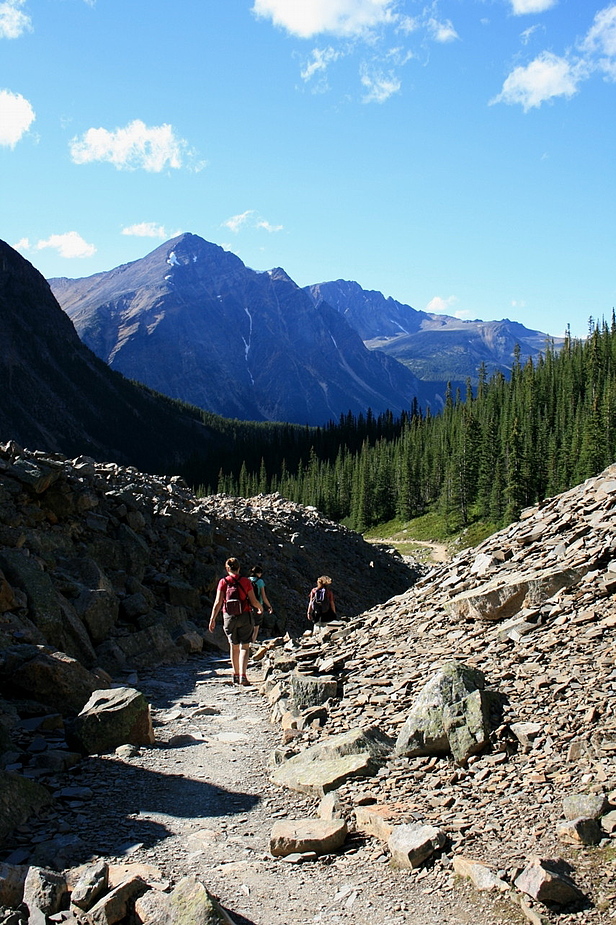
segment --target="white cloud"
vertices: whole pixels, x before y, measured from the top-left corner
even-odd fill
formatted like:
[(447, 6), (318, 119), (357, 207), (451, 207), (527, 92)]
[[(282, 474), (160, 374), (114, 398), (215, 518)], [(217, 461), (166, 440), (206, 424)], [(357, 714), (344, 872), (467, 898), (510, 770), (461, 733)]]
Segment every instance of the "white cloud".
[(253, 11), (257, 16), (271, 19), (274, 25), (284, 28), (288, 32), (301, 38), (308, 38), (321, 33), (330, 33), (341, 36), (357, 36), (369, 32), (377, 26), (394, 21), (395, 16), (392, 11), (396, 0), (254, 0)]
[(401, 87), (401, 81), (392, 73), (385, 74), (381, 72), (374, 71), (370, 71), (366, 68), (362, 68), (361, 78), (361, 82), (367, 91), (362, 98), (362, 102), (367, 103), (373, 102), (382, 103), (386, 101), (391, 96), (399, 91)]
[(260, 230), (264, 230), (270, 233), (278, 232), (283, 230), (284, 225), (273, 225), (268, 221), (260, 216), (253, 210), (246, 210), (245, 212), (231, 217), (222, 223), (222, 226), (227, 228), (235, 234), (245, 227)]
[(22, 12), (21, 8), (24, 4), (25, 0), (7, 0), (0, 3), (0, 38), (14, 39), (20, 37), (23, 33), (32, 29), (30, 16)]
[(556, 56), (550, 52), (543, 52), (525, 67), (520, 66), (514, 69), (505, 80), (502, 90), (490, 103), (503, 102), (509, 104), (521, 104), (525, 111), (540, 106), (543, 102), (558, 97), (571, 97), (577, 92), (579, 83), (585, 73), (581, 65), (573, 65), (564, 58)]
[(13, 148), (27, 131), (36, 117), (32, 106), (22, 95), (13, 93), (7, 90), (0, 90), (0, 145), (7, 146)]
[(537, 23), (522, 32), (520, 37), (523, 44), (526, 45), (528, 44), (531, 38), (541, 27)]
[(541, 13), (550, 9), (556, 5), (557, 0), (511, 0), (512, 12), (516, 15), (520, 15)]
[(149, 172), (160, 172), (167, 167), (177, 169), (185, 166), (186, 159), (192, 156), (186, 141), (175, 136), (172, 126), (167, 123), (159, 126), (147, 127), (142, 120), (134, 120), (125, 127), (111, 131), (101, 128), (91, 128), (80, 138), (74, 138), (70, 144), (71, 157), (74, 163), (81, 164), (99, 161), (112, 163), (117, 169), (133, 170), (141, 168)]
[(433, 297), (427, 305), (425, 311), (431, 313), (442, 313), (449, 314), (454, 305), (458, 303), (458, 297), (452, 295), (445, 298), (438, 296)]
[(36, 245), (37, 250), (48, 248), (56, 249), (61, 257), (70, 258), (86, 258), (91, 256), (96, 253), (96, 246), (89, 244), (76, 232), (72, 231), (62, 234), (56, 234), (52, 235), (46, 240), (39, 241)]
[(450, 20), (443, 21), (442, 23), (434, 18), (430, 18), (427, 23), (428, 30), (434, 40), (441, 43), (446, 43), (459, 38), (457, 33)]
[[(604, 72), (609, 79), (616, 81), (616, 3), (598, 12), (588, 33), (581, 46), (582, 50), (589, 55), (589, 64)], [(594, 56), (599, 56), (594, 62), (590, 60)]]
[(19, 240), (19, 241), (12, 245), (15, 250), (21, 253), (29, 251), (31, 247), (30, 242), (28, 238), (23, 238)]
[(264, 230), (270, 233), (274, 233), (283, 230), (283, 225), (271, 225), (268, 221), (264, 220), (258, 220), (255, 226), (258, 229)]
[(248, 210), (243, 213), (233, 216), (222, 223), (223, 226), (226, 227), (234, 233), (238, 233), (240, 229), (244, 226), (252, 215), (254, 215), (254, 210)]
[(122, 228), (122, 235), (145, 237), (149, 237), (167, 239), (168, 236), (164, 226), (158, 225), (153, 222), (143, 222)]
[(322, 49), (314, 48), (311, 54), (311, 60), (300, 73), (301, 78), (306, 82), (312, 79), (316, 75), (323, 76), (329, 65), (337, 60), (342, 54), (329, 46)]

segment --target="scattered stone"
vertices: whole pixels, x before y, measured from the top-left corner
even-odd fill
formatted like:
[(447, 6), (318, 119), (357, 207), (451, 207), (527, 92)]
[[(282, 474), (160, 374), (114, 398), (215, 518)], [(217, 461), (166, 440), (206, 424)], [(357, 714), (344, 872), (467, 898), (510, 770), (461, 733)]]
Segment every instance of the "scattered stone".
[(339, 849), (345, 842), (347, 834), (347, 823), (343, 820), (303, 819), (294, 821), (288, 820), (279, 820), (273, 825), (270, 840), (270, 850), (273, 856), (277, 857), (308, 852), (313, 852), (319, 855), (332, 853)]
[(534, 858), (515, 880), (516, 888), (543, 903), (554, 903), (560, 906), (565, 906), (578, 902), (584, 898), (584, 894), (575, 884), (568, 874), (568, 865), (559, 860), (553, 860)]
[(394, 866), (402, 868), (417, 868), (446, 844), (446, 834), (435, 826), (412, 823), (395, 824), (388, 840), (388, 846)]

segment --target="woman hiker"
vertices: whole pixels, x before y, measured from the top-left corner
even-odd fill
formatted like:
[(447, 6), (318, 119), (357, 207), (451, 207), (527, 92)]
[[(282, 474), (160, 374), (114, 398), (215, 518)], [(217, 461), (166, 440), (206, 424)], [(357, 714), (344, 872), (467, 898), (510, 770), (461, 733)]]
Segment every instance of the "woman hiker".
[(307, 617), (309, 621), (316, 623), (325, 622), (336, 615), (336, 607), (333, 593), (331, 589), (332, 579), (328, 576), (322, 576), (317, 579), (317, 585), (311, 590), (307, 610)]
[(212, 609), (209, 627), (210, 632), (214, 632), (217, 616), (221, 609), (223, 613), (223, 628), (229, 642), (234, 684), (250, 686), (246, 673), (251, 641), (253, 635), (252, 608), (261, 614), (263, 608), (254, 593), (250, 578), (240, 577), (240, 564), (237, 558), (231, 557), (225, 563), (227, 575), (219, 581), (215, 600)]
[(255, 595), (262, 607), (262, 614), (253, 613), (253, 620), (254, 630), (251, 642), (256, 642), (262, 622), (263, 609), (266, 609), (271, 616), (273, 609), (268, 599), (265, 589), (265, 583), (262, 576), (263, 572), (261, 565), (255, 565), (251, 570), (250, 580), (252, 583)]

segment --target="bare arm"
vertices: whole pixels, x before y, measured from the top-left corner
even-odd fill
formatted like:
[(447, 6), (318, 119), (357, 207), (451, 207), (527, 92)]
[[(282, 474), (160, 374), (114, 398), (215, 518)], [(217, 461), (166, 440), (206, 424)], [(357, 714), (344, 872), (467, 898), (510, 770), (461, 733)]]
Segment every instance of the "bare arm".
[(263, 602), (266, 608), (271, 612), (272, 608), (265, 591), (265, 587), (263, 587), (261, 591)]
[(209, 631), (212, 632), (214, 631), (216, 624), (216, 620), (217, 616), (220, 611), (222, 605), (223, 595), (223, 591), (219, 587), (212, 609), (211, 616), (209, 624)]
[(255, 595), (252, 589), (248, 593), (248, 599), (253, 608), (259, 613), (263, 613), (263, 608), (258, 600)]

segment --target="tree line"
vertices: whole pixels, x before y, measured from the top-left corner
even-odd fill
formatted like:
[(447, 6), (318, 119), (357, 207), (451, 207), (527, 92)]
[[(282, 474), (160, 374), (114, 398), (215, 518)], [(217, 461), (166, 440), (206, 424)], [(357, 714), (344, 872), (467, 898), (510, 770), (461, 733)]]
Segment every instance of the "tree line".
[(291, 500), (314, 506), (331, 518), (343, 522), (360, 531), (397, 517), (406, 521), (432, 510), (439, 510), (452, 532), (480, 519), (500, 528), (518, 517), (523, 508), (562, 491), (601, 471), (616, 458), (616, 320), (613, 314), (611, 324), (590, 322), (588, 339), (576, 340), (567, 335), (559, 352), (549, 341), (539, 359), (521, 364), (519, 347), (515, 352), (509, 381), (499, 371), (488, 377), (484, 364), (478, 371), (478, 384), (473, 388), (468, 380), (463, 394), (448, 389), (441, 414), (424, 414), (416, 405), (397, 419), (390, 415), (347, 415), (325, 428), (295, 428), (282, 424), (274, 441), (257, 442), (252, 434), (250, 452), (219, 473), (216, 491), (247, 497), (263, 492), (279, 492)]

